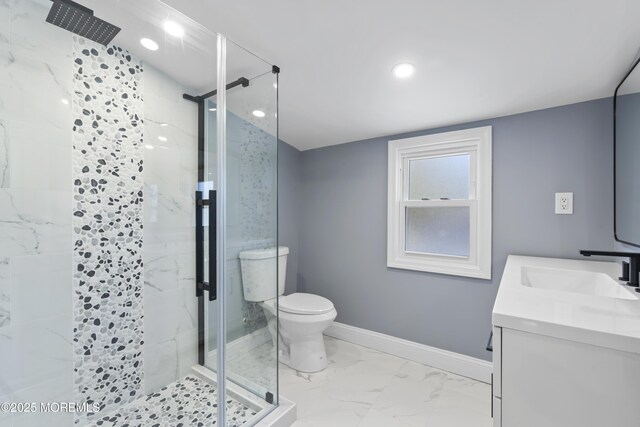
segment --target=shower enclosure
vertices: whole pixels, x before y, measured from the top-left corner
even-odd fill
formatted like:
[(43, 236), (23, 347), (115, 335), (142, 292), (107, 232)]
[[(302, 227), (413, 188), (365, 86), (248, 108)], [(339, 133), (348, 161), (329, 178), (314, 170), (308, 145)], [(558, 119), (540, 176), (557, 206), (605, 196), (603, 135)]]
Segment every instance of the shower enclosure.
[[(277, 82), (279, 69), (157, 0), (80, 0), (81, 5), (65, 0), (0, 0), (0, 426), (128, 426), (254, 425), (278, 407), (277, 351), (260, 305), (244, 301), (238, 253), (243, 250), (277, 246)], [(263, 279), (277, 288), (277, 277)]]

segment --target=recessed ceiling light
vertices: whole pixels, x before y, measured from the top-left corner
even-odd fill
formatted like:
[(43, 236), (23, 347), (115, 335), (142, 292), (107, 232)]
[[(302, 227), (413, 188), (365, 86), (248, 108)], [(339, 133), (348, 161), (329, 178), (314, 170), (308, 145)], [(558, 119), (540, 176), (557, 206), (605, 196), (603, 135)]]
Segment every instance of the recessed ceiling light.
[(153, 150), (154, 148), (154, 146), (149, 144), (147, 144), (146, 143), (145, 148), (149, 150)]
[(265, 117), (266, 113), (260, 110), (255, 110), (251, 113), (256, 117), (261, 118)]
[(167, 140), (167, 138), (163, 136), (158, 136), (158, 140), (163, 141), (161, 142), (166, 142)]
[(215, 107), (211, 107), (213, 108), (208, 108), (210, 109), (208, 110), (213, 112), (217, 110)]
[(409, 63), (401, 63), (393, 67), (393, 72), (396, 77), (402, 79), (408, 78), (412, 76), (415, 72), (416, 70), (415, 66)]
[(65, 99), (67, 98), (62, 98), (61, 101), (64, 105), (69, 105), (69, 100)]
[(185, 32), (183, 27), (177, 23), (169, 20), (164, 22), (163, 26), (165, 31), (170, 35), (179, 38), (183, 37)]
[(165, 127), (170, 126), (166, 123), (160, 123), (161, 128), (162, 127)]
[(153, 51), (157, 51), (159, 48), (158, 44), (154, 41), (148, 38), (142, 38), (140, 41), (141, 45), (147, 49)]

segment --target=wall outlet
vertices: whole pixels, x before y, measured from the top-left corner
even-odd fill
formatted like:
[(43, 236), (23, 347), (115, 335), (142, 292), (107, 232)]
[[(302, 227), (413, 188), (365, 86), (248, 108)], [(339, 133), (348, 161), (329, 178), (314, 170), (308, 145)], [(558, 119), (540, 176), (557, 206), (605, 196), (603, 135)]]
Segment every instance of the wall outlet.
[(573, 192), (566, 192), (564, 193), (555, 193), (555, 214), (573, 214)]

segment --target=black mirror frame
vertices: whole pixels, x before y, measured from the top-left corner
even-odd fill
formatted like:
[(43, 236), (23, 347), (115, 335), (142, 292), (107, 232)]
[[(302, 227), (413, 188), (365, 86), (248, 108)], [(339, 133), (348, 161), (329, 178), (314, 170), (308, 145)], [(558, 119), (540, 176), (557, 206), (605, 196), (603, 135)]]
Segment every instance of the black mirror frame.
[(619, 90), (627, 79), (638, 66), (640, 63), (640, 58), (638, 58), (630, 69), (623, 78), (616, 88), (614, 93), (613, 106), (613, 140), (614, 144), (613, 157), (613, 164), (614, 202), (614, 237), (616, 241), (629, 245), (637, 247), (640, 247), (640, 242), (634, 243), (623, 240), (618, 237), (617, 226), (617, 211), (616, 166), (616, 123), (617, 101)]

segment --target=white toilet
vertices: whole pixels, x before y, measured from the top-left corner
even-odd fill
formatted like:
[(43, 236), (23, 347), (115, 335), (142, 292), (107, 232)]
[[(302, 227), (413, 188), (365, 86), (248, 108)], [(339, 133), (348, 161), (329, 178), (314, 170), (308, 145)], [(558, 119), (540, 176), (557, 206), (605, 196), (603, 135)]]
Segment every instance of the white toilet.
[[(276, 251), (275, 247), (263, 249), (241, 251), (240, 256), (244, 297), (246, 301), (258, 302), (263, 309), (269, 323), (269, 327), (274, 343), (279, 342), (279, 357), (281, 361), (297, 371), (308, 372), (317, 372), (322, 370), (328, 365), (323, 337), (323, 333), (336, 317), (337, 313), (332, 302), (321, 296), (304, 293), (295, 293), (284, 296), (287, 256), (290, 250), (286, 247), (280, 246)], [(276, 255), (278, 259), (279, 280), (276, 287)], [(276, 323), (279, 319), (279, 334), (276, 334)]]

